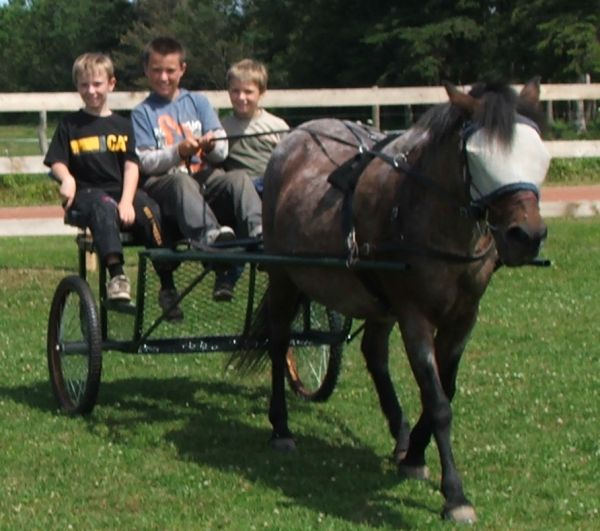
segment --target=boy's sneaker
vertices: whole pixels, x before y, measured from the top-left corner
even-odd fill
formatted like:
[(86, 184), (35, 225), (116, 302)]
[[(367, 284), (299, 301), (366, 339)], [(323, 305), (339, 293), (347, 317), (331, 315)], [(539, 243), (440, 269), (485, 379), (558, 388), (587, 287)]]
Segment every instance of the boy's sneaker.
[(229, 302), (233, 299), (234, 291), (234, 285), (228, 280), (224, 278), (220, 278), (216, 277), (212, 296), (214, 301), (219, 302)]
[(180, 307), (176, 302), (179, 297), (178, 292), (174, 289), (161, 289), (159, 292), (158, 300), (160, 308), (166, 313), (165, 317), (167, 321), (172, 321), (174, 322), (183, 320), (184, 316), (183, 312)]
[(131, 301), (130, 290), (131, 292), (129, 279), (125, 275), (121, 274), (111, 278), (107, 284), (107, 299), (113, 301)]
[(217, 229), (212, 229), (206, 232), (206, 244), (211, 245), (221, 242), (231, 241), (237, 238), (233, 229), (227, 226), (222, 226)]
[(262, 239), (262, 235), (263, 231), (262, 225), (258, 225), (250, 232), (249, 237), (255, 239), (259, 240)]
[(236, 238), (235, 233), (229, 226), (222, 226), (221, 227), (208, 230), (200, 240), (191, 240), (190, 245), (195, 249), (206, 252), (214, 252), (216, 249), (212, 246), (216, 243), (230, 241), (234, 240)]

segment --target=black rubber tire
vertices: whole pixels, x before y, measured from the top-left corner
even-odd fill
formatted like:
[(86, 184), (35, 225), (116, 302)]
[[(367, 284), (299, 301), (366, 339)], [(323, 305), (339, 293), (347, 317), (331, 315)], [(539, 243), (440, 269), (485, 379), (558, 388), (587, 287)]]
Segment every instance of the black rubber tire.
[[(344, 342), (342, 338), (340, 341), (332, 344), (298, 346), (290, 347), (286, 355), (286, 373), (288, 382), (292, 390), (300, 397), (305, 400), (315, 402), (324, 402), (330, 397), (337, 383), (340, 371)], [(311, 302), (311, 312), (317, 310), (325, 314), (327, 329), (332, 332), (341, 332), (343, 325), (343, 316), (333, 311)], [(302, 304), (296, 319), (300, 319), (301, 312), (306, 311), (306, 306)]]
[(72, 415), (82, 415), (89, 414), (95, 406), (100, 384), (102, 368), (102, 342), (100, 324), (97, 308), (93, 294), (87, 282), (78, 276), (73, 275), (63, 278), (56, 288), (51, 305), (48, 323), (47, 346), (47, 357), (50, 380), (55, 397), (61, 409)]

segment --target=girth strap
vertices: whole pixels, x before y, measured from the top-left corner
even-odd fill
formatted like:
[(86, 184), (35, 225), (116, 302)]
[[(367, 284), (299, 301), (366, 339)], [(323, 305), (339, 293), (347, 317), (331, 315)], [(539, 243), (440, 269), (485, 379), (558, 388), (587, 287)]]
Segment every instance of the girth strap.
[[(370, 150), (361, 144), (356, 155), (347, 160), (329, 175), (328, 180), (332, 185), (343, 192), (342, 215), (342, 228), (349, 252), (348, 265), (352, 266), (352, 261), (358, 258), (358, 249), (354, 235), (352, 208), (353, 196), (356, 186), (361, 175), (372, 160), (381, 155), (381, 149), (399, 136), (395, 134), (387, 136), (373, 145)], [(385, 311), (389, 311), (390, 303), (375, 276), (367, 270), (356, 270), (355, 273), (367, 290), (374, 296)]]

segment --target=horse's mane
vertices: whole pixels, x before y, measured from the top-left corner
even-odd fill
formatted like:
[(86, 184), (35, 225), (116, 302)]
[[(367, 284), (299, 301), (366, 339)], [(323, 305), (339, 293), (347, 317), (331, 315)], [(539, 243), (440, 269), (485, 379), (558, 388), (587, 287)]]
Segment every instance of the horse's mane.
[[(532, 120), (542, 129), (543, 121), (541, 110), (521, 99), (511, 86), (503, 82), (492, 82), (490, 83), (475, 83), (469, 93), (472, 97), (481, 100), (482, 104), (470, 119), (473, 126), (482, 129), (485, 135), (491, 140), (495, 140), (501, 146), (510, 146), (517, 112)], [(458, 108), (448, 102), (431, 107), (423, 114), (413, 127), (408, 130), (404, 142), (404, 150), (426, 145), (435, 148), (444, 142), (447, 138), (458, 130), (464, 124), (464, 116)]]

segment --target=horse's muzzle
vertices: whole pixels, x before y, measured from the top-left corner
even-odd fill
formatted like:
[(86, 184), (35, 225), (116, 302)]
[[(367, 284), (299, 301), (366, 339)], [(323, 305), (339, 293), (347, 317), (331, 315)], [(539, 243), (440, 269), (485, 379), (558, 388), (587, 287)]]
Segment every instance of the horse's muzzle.
[(504, 237), (506, 245), (505, 253), (500, 252), (503, 263), (508, 266), (518, 266), (525, 265), (533, 261), (538, 255), (543, 242), (546, 238), (548, 232), (545, 224), (541, 222), (541, 226), (532, 231), (529, 227), (518, 225), (510, 227), (506, 232)]
[(548, 234), (548, 229), (540, 215), (538, 198), (533, 192), (521, 191), (504, 198), (495, 208), (496, 212), (500, 212), (501, 219), (497, 221), (494, 233), (496, 244), (501, 261), (504, 265), (513, 267), (525, 265), (532, 262), (538, 255), (541, 247)]

